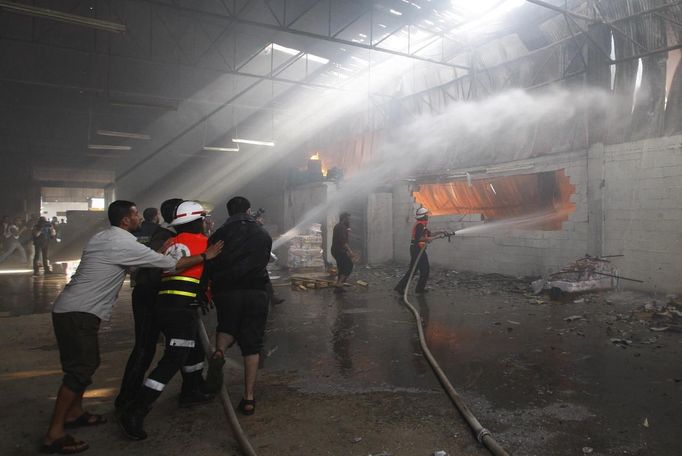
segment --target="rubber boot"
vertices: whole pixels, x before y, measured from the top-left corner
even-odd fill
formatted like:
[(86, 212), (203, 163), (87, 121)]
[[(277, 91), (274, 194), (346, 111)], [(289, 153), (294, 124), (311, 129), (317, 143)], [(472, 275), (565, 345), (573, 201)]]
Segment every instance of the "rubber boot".
[(137, 441), (147, 439), (147, 433), (143, 430), (144, 420), (150, 409), (137, 403), (132, 403), (119, 415), (118, 420), (120, 426), (123, 432), (129, 439)]
[(188, 374), (183, 374), (183, 383), (179, 400), (179, 407), (184, 408), (207, 403), (212, 401), (216, 395), (205, 390), (205, 383), (201, 371)]

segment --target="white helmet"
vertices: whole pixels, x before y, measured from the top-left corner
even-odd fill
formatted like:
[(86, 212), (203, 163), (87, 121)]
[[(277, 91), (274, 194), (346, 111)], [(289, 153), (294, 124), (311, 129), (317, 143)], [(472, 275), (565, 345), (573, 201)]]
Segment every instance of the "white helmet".
[(203, 206), (199, 203), (195, 201), (184, 201), (176, 208), (174, 220), (169, 224), (173, 226), (185, 224), (206, 216), (206, 212)]
[(421, 207), (416, 210), (416, 218), (421, 218), (429, 214), (430, 211), (425, 207)]

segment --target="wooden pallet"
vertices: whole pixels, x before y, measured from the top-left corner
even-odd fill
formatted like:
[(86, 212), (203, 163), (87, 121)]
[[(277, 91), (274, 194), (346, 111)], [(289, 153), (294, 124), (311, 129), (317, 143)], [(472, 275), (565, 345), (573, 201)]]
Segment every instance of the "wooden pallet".
[(335, 281), (319, 277), (304, 276), (300, 275), (298, 276), (292, 276), (291, 281), (292, 287), (303, 290), (303, 288), (308, 289), (314, 289), (327, 288), (333, 285)]

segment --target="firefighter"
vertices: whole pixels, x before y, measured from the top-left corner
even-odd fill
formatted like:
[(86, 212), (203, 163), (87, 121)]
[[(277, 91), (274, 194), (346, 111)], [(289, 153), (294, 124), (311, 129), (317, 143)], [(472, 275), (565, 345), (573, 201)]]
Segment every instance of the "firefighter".
[[(132, 307), (135, 327), (135, 344), (127, 362), (119, 393), (115, 401), (116, 410), (120, 411), (137, 396), (144, 380), (145, 374), (153, 361), (160, 332), (154, 314), (156, 298), (161, 285), (161, 270), (154, 268), (141, 268), (131, 274), (132, 296)], [(160, 211), (164, 221), (163, 225), (157, 225), (147, 245), (155, 251), (159, 251), (167, 240), (173, 238), (177, 234), (174, 228), (170, 225), (174, 220), (177, 206), (182, 203), (183, 199), (173, 198), (164, 201), (161, 205)]]
[(431, 237), (432, 233), (427, 229), (429, 209), (421, 207), (416, 210), (416, 222), (413, 228), (412, 233), (410, 247), (410, 264), (406, 273), (394, 289), (398, 293), (403, 294), (413, 267), (421, 250), (425, 249), (419, 260), (417, 267), (419, 274), (419, 279), (416, 288), (416, 293), (420, 294), (427, 293), (426, 285), (430, 271), (430, 267), (426, 250), (427, 243), (431, 241)]
[[(203, 262), (198, 265), (182, 271), (164, 274), (155, 304), (155, 318), (166, 339), (165, 351), (156, 368), (149, 374), (135, 400), (124, 410), (119, 419), (120, 424), (125, 434), (133, 440), (143, 440), (148, 436), (143, 429), (143, 422), (151, 406), (177, 371), (181, 370), (183, 378), (181, 397), (181, 406), (184, 398), (187, 403), (207, 402), (213, 399), (213, 394), (207, 393), (202, 387), (204, 380), (202, 375), (204, 355), (198, 335), (198, 319), (197, 308), (204, 300), (201, 294), (200, 280), (203, 270)], [(176, 215), (171, 224), (178, 234), (164, 253), (175, 258), (181, 258), (186, 256), (201, 255), (206, 260), (216, 256), (210, 248), (207, 252), (208, 238), (203, 234), (205, 210), (197, 201), (184, 201), (176, 208)]]

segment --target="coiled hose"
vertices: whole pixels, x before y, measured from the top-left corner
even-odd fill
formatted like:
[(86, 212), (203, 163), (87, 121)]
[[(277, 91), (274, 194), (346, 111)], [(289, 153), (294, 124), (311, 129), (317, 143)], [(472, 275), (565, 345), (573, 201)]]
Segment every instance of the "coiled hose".
[(403, 293), (403, 302), (413, 314), (416, 320), (421, 349), (444, 390), (460, 413), (471, 428), (477, 439), (483, 445), (495, 456), (510, 456), (494, 439), (490, 431), (484, 428), (466, 405), (464, 401), (454, 388), (441, 368), (431, 353), (426, 342), (422, 325), (421, 317), (417, 309), (411, 304), (407, 298), (409, 287), (420, 259), (426, 247), (426, 244), (420, 251), (411, 269), (410, 274)]
[[(246, 456), (258, 456), (249, 441), (241, 426), (234, 410), (225, 384), (223, 383), (219, 394), (223, 409), (233, 433), (238, 442), (241, 449)], [(199, 332), (206, 356), (209, 360), (212, 355), (214, 350), (210, 341), (203, 321), (199, 318)]]

